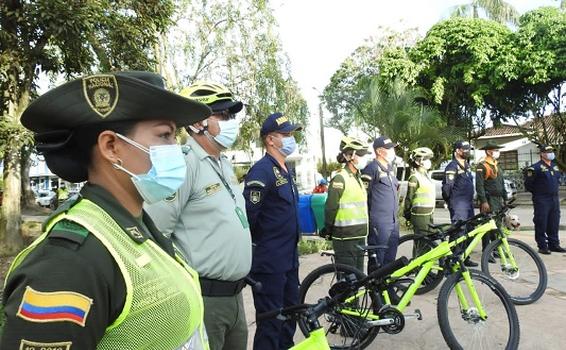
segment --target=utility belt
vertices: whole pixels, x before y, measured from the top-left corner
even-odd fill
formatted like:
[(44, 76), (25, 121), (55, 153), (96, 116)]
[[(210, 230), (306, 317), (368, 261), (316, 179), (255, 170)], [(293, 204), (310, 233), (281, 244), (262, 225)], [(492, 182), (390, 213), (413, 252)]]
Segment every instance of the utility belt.
[(201, 292), (203, 296), (210, 297), (225, 297), (234, 296), (240, 293), (246, 284), (245, 279), (241, 279), (236, 281), (224, 281), (200, 277)]

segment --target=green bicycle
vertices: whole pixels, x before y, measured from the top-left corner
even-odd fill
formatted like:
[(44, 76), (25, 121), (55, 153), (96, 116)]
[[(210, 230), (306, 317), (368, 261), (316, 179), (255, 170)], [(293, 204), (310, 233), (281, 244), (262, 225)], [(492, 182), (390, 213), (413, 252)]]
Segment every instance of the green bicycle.
[[(256, 316), (256, 321), (260, 321), (275, 318), (283, 321), (288, 320), (298, 321), (305, 327), (307, 338), (296, 345), (289, 350), (331, 350), (325, 330), (320, 324), (319, 319), (322, 315), (330, 312), (351, 295), (350, 289), (345, 289), (331, 297), (322, 298), (315, 304), (300, 304), (260, 314)], [(377, 270), (364, 279), (371, 280), (381, 283), (394, 271), (405, 266), (408, 262), (406, 258), (402, 258)], [(397, 321), (392, 317), (384, 317), (379, 320), (373, 321), (374, 324), (384, 326), (392, 325)], [(356, 332), (353, 328), (351, 331)]]
[[(317, 303), (321, 295), (329, 294), (332, 299), (340, 296), (335, 306), (320, 318), (320, 323), (325, 330), (331, 349), (363, 349), (372, 342), (381, 330), (389, 334), (402, 332), (407, 318), (422, 319), (420, 311), (416, 310), (411, 315), (403, 313), (418, 289), (433, 269), (440, 268), (449, 275), (440, 290), (437, 303), (437, 313), (441, 332), (448, 346), (453, 349), (514, 349), (518, 347), (520, 335), (519, 322), (515, 307), (502, 286), (482, 272), (468, 269), (464, 266), (461, 244), (470, 237), (477, 244), (486, 233), (496, 229), (495, 221), (489, 221), (489, 230), (481, 229), (472, 230), (463, 236), (451, 241), (443, 241), (429, 251), (411, 260), (407, 265), (395, 270), (385, 281), (373, 278), (374, 272), (365, 278), (363, 273), (349, 266), (338, 264), (328, 264), (313, 270), (302, 282), (299, 294), (300, 302), (310, 304)], [(309, 333), (309, 328), (303, 320), (298, 321), (299, 327), (306, 337)], [(460, 225), (454, 225), (444, 231), (449, 235), (460, 231)], [(391, 305), (391, 293), (400, 293), (400, 299), (395, 305)], [(383, 325), (379, 322), (393, 318), (394, 323)], [(469, 224), (479, 224), (470, 220)], [(405, 277), (413, 274), (414, 278)]]
[[(470, 223), (477, 223), (475, 231), (489, 233), (496, 238), (484, 250), (481, 257), (481, 267), (482, 271), (499, 282), (505, 289), (513, 302), (518, 305), (530, 304), (541, 298), (546, 289), (548, 279), (546, 266), (536, 251), (524, 242), (510, 237), (512, 230), (519, 227), (518, 219), (508, 214), (512, 205), (508, 205), (493, 215), (479, 214), (469, 220), (456, 223), (460, 228), (471, 227)], [(400, 237), (398, 249), (398, 256), (414, 256), (433, 249), (438, 245), (437, 241), (443, 241), (450, 237), (442, 230), (451, 224), (442, 224), (440, 225), (430, 225), (431, 231), (426, 234), (411, 234)], [(437, 287), (444, 278), (443, 268), (439, 265), (434, 267), (415, 294), (423, 294)], [(468, 258), (479, 242), (475, 239), (467, 247), (464, 252), (464, 258)], [(495, 221), (502, 221), (502, 225), (493, 229)]]

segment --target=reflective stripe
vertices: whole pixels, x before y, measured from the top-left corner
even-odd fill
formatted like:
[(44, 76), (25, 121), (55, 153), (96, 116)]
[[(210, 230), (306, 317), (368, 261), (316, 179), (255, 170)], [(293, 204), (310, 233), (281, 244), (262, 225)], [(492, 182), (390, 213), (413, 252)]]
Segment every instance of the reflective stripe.
[(426, 175), (416, 171), (413, 175), (417, 178), (418, 182), (418, 187), (415, 192), (412, 202), (411, 209), (411, 214), (416, 215), (431, 215), (434, 211), (436, 199), (435, 194), (435, 189), (434, 184), (430, 178)]
[(343, 209), (358, 208), (365, 208), (367, 204), (365, 203), (367, 202), (350, 202), (348, 203), (339, 203), (339, 208)]
[(335, 226), (340, 227), (352, 226), (357, 225), (364, 225), (368, 223), (368, 219), (366, 218), (362, 218), (364, 219), (358, 219), (342, 220), (338, 221), (337, 219), (335, 222)]

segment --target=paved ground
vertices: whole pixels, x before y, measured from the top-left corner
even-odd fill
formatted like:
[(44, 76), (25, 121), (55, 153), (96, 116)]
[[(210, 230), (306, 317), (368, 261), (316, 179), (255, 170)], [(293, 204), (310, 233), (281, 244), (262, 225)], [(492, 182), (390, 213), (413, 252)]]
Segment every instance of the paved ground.
[[(517, 306), (521, 329), (520, 349), (564, 349), (564, 335), (566, 318), (564, 314), (566, 310), (566, 254), (553, 253), (549, 256), (543, 256), (549, 275), (548, 287), (544, 296), (534, 304), (523, 306)], [(423, 296), (416, 296), (406, 311), (411, 311), (415, 308), (419, 308), (423, 315), (423, 321), (408, 320), (404, 331), (396, 335), (379, 334), (375, 341), (367, 348), (375, 350), (387, 348), (402, 349), (443, 349), (447, 348), (440, 332), (436, 314), (436, 300), (439, 288)], [(301, 257), (301, 265), (300, 270), (301, 280), (309, 272), (319, 266), (329, 262), (328, 257), (322, 257), (316, 254)], [(246, 288), (244, 292), (246, 309), (250, 335), (248, 343), (250, 350), (255, 329), (253, 301), (250, 290)], [(523, 231), (514, 235), (534, 247), (533, 232), (527, 231)], [(298, 329), (295, 337), (298, 341), (303, 338)], [(477, 252), (475, 259), (479, 261)]]

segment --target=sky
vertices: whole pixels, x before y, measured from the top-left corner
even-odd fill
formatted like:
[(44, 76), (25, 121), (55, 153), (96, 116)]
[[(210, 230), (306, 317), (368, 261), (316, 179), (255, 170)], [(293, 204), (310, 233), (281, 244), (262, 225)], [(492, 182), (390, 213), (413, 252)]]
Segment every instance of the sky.
[[(290, 60), (292, 74), (307, 101), (312, 118), (310, 131), (312, 135), (318, 135), (317, 126), (319, 94), (313, 87), (321, 92), (329, 82), (331, 77), (343, 60), (347, 57), (369, 37), (379, 35), (378, 27), (388, 27), (400, 31), (416, 27), (423, 36), (430, 27), (440, 20), (447, 18), (450, 10), (453, 6), (466, 3), (466, 0), (328, 0), (273, 0), (271, 4), (278, 22), (280, 38), (284, 49)], [(557, 6), (559, 2), (555, 0), (506, 0), (521, 13), (542, 6)], [(340, 134), (338, 131), (326, 130), (328, 150), (327, 154), (335, 155)]]

